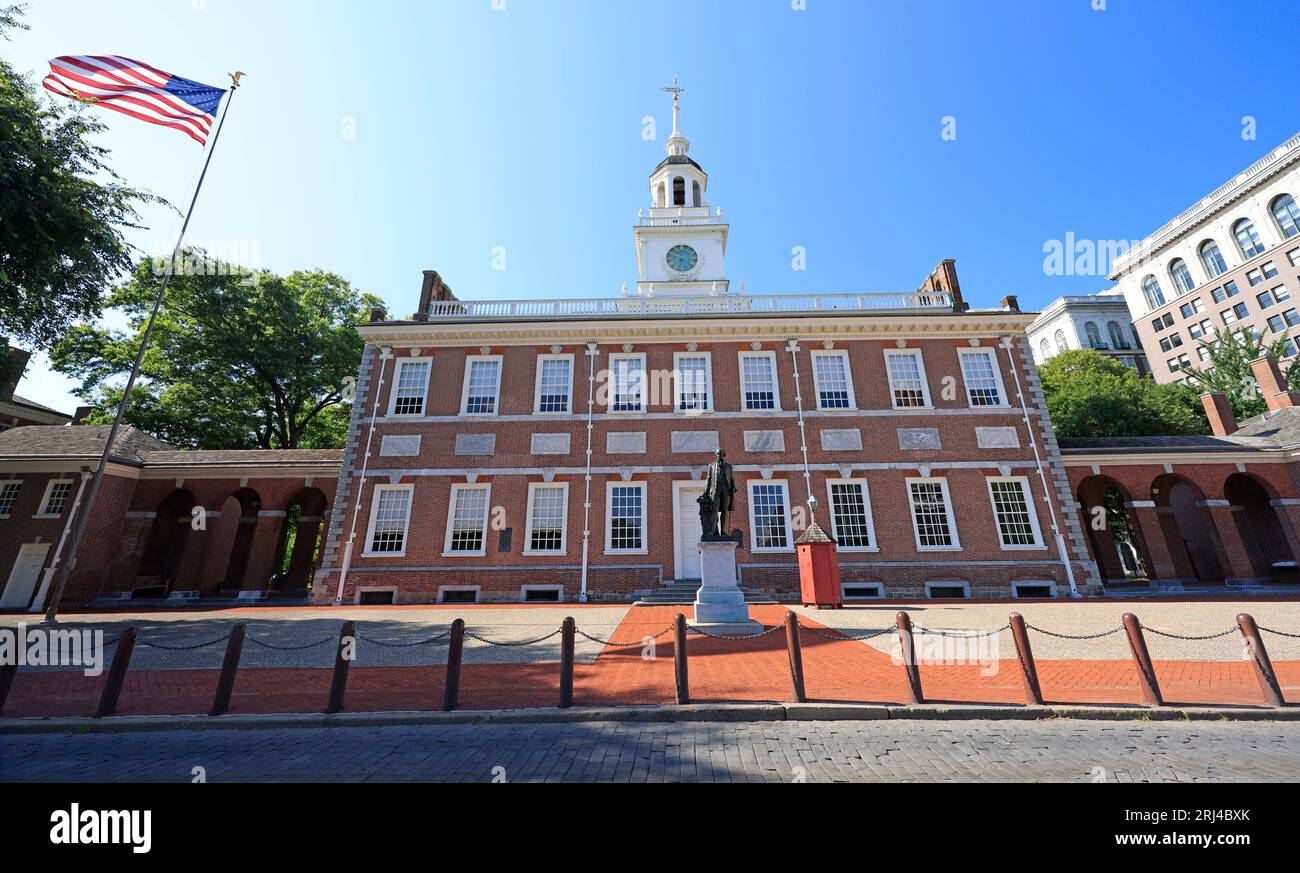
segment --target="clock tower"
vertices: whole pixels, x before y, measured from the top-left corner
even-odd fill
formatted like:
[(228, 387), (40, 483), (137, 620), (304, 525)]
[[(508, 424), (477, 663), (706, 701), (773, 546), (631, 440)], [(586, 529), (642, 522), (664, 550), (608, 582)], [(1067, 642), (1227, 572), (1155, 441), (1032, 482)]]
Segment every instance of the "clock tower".
[(688, 155), (689, 141), (681, 134), (679, 112), (680, 89), (675, 78), (673, 86), (661, 89), (673, 95), (673, 128), (665, 147), (667, 156), (650, 175), (651, 206), (647, 217), (645, 210), (640, 210), (634, 232), (638, 271), (637, 295), (658, 297), (675, 296), (715, 296), (727, 294), (729, 284), (724, 271), (724, 259), (728, 230), (720, 208), (713, 213), (706, 199), (708, 176), (699, 164)]

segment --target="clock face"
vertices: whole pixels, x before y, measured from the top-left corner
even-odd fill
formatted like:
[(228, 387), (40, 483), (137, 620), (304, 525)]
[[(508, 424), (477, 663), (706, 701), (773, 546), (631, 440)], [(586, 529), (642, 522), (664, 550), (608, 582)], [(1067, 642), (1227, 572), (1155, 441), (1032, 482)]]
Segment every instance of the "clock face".
[(695, 250), (687, 245), (679, 244), (671, 247), (666, 254), (666, 262), (669, 268), (680, 273), (688, 272), (698, 264), (698, 256)]

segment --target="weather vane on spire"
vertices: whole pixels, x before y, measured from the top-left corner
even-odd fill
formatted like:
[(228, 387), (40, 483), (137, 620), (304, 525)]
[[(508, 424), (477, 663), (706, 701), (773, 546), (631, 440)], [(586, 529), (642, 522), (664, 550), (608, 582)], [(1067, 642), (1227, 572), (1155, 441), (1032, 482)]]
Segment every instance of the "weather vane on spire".
[(672, 86), (663, 87), (659, 90), (666, 92), (671, 93), (675, 104), (677, 103), (680, 93), (684, 93), (685, 89), (678, 87), (678, 78), (675, 74)]

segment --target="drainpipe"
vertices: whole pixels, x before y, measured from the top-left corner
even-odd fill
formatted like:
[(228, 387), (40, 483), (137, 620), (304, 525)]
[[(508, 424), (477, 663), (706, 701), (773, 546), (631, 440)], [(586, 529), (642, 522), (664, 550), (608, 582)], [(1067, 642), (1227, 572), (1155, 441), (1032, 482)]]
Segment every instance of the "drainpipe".
[(1050, 494), (1050, 490), (1031, 421), (1021, 383), (1019, 371), (1016, 366), (1012, 351), (1014, 342), (1011, 337), (1003, 337), (1001, 345), (1006, 350), (1009, 364), (1015, 380), (1017, 393), (1021, 401), (1022, 413), (1044, 495), (1049, 511), (1049, 516), (1060, 559), (1064, 566), (1072, 598), (1082, 597), (1077, 586), (1064, 537), (1058, 524), (1055, 506)]
[[(379, 402), (384, 384), (384, 370), (386, 362), (394, 357), (390, 347), (381, 347), (379, 374), (376, 384), (370, 425), (367, 436), (365, 452), (363, 456), (361, 473), (358, 481), (353, 514), (341, 564), (338, 588), (334, 601), (335, 606), (341, 605), (344, 594), (346, 578), (349, 569), (354, 546), (357, 523), (365, 486), (366, 476), (373, 438), (376, 428)], [(414, 508), (412, 495), (412, 504), (407, 510), (413, 513)]]
[(43, 605), (53, 580), (57, 574), (66, 542), (74, 526), (74, 522), (80, 510), (84, 492), (88, 481), (92, 478), (92, 471), (87, 467), (83, 467), (80, 476), (80, 483), (74, 501), (55, 551), (53, 559), (43, 575), (41, 585), (28, 610), (31, 614), (45, 611)]
[(585, 353), (589, 359), (588, 401), (586, 455), (586, 467), (584, 483), (584, 522), (579, 602), (585, 604), (588, 600), (587, 589), (588, 579), (590, 529), (589, 525), (590, 509), (591, 468), (594, 420), (594, 368), (598, 350), (596, 341), (588, 341)]
[(812, 491), (810, 473), (804, 415), (802, 405), (799, 370), (797, 362), (797, 353), (799, 349), (798, 339), (790, 338), (787, 343), (787, 349), (791, 355), (795, 388), (795, 395), (802, 456), (803, 472), (810, 511), (810, 522), (814, 520), (812, 514), (815, 510), (817, 503)]

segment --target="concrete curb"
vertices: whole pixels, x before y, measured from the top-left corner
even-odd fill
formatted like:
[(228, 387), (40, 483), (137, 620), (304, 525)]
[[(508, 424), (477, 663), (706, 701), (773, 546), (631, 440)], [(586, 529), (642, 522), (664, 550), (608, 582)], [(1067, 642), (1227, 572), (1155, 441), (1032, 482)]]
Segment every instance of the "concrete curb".
[(1006, 720), (1217, 721), (1300, 721), (1300, 707), (1149, 707), (1118, 705), (1060, 705), (1030, 706), (975, 704), (927, 704), (911, 706), (839, 703), (711, 704), (667, 705), (452, 711), (281, 714), (204, 716), (120, 716), (105, 718), (0, 718), (0, 733), (99, 733), (207, 729), (243, 730), (408, 725), (473, 724), (529, 724), (593, 722), (717, 722), (909, 720)]

